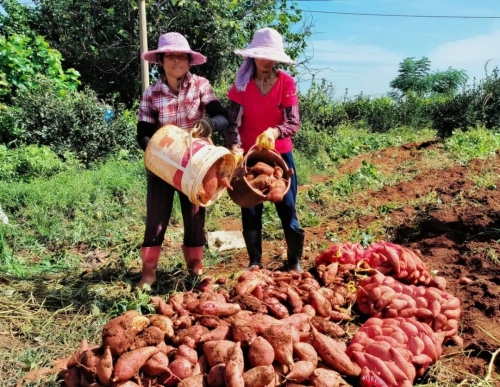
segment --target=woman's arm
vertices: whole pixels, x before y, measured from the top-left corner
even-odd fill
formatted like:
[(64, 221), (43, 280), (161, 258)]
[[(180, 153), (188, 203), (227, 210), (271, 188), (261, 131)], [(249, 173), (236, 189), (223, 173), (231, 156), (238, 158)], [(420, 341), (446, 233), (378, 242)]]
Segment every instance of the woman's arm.
[(290, 137), (296, 134), (299, 129), (300, 124), (299, 107), (298, 105), (294, 105), (289, 107), (284, 108), (284, 122), (276, 126), (275, 128), (278, 129), (279, 134), (279, 138)]
[(230, 100), (230, 104), (228, 110), (229, 121), (229, 125), (227, 129), (224, 133), (227, 148), (232, 149), (241, 145), (240, 140), (238, 129), (241, 124), (241, 117), (243, 113), (243, 107), (235, 102)]
[(137, 125), (137, 131), (136, 138), (139, 145), (144, 152), (146, 148), (150, 140), (150, 139), (156, 131), (156, 125), (143, 121), (139, 121)]
[(212, 131), (224, 131), (228, 128), (229, 124), (228, 118), (229, 119), (227, 110), (223, 107), (219, 100), (213, 100), (206, 105), (206, 112), (209, 117), (205, 118), (211, 127)]

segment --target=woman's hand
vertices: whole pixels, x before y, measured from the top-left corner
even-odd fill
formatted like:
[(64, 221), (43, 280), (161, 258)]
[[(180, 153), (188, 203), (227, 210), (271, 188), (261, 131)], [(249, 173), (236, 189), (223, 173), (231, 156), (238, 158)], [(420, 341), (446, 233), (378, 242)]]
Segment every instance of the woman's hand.
[(256, 143), (259, 150), (266, 149), (272, 150), (275, 149), (275, 140), (279, 137), (279, 133), (278, 129), (274, 128), (269, 128), (266, 130), (261, 134), (257, 137)]

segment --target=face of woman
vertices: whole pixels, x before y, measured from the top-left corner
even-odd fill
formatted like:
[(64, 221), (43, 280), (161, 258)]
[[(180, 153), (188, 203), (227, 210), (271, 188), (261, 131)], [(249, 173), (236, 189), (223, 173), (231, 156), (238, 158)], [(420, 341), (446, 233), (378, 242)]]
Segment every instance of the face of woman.
[(188, 54), (184, 53), (177, 53), (165, 53), (164, 56), (162, 65), (167, 76), (178, 79), (183, 77), (187, 72), (189, 68), (189, 58)]
[(256, 59), (258, 58), (254, 59), (257, 71), (260, 73), (269, 72), (271, 72), (276, 62), (264, 59)]

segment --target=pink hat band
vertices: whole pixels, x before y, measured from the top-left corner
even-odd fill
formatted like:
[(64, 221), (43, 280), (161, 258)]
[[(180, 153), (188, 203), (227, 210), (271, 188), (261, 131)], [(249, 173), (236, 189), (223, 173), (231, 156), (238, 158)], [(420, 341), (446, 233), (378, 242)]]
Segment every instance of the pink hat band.
[(267, 27), (256, 31), (250, 44), (247, 48), (234, 51), (236, 54), (248, 58), (264, 59), (287, 64), (297, 64), (285, 53), (282, 36), (277, 31), (272, 28)]
[(145, 52), (140, 56), (147, 61), (153, 63), (159, 63), (157, 59), (157, 54), (164, 53), (186, 53), (191, 55), (191, 65), (200, 65), (206, 62), (206, 57), (200, 53), (191, 49), (189, 44), (184, 36), (175, 32), (170, 32), (160, 36), (158, 42), (158, 49)]

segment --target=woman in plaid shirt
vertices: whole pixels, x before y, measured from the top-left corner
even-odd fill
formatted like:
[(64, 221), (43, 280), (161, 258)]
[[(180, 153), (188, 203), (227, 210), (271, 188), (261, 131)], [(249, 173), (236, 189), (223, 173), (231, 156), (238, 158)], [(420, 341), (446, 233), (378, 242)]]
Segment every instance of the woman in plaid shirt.
[[(189, 66), (200, 65), (207, 61), (202, 54), (191, 49), (185, 37), (178, 33), (172, 32), (160, 36), (157, 49), (143, 54), (143, 59), (160, 65), (161, 78), (143, 93), (139, 109), (137, 131), (137, 140), (142, 149), (145, 150), (151, 137), (160, 128), (168, 124), (177, 126), (188, 131), (193, 128), (193, 137), (208, 137), (213, 131), (226, 130), (228, 126), (227, 113), (215, 95), (208, 80), (190, 73)], [(152, 285), (156, 280), (156, 271), (162, 245), (171, 215), (175, 191), (179, 193), (184, 227), (184, 238), (182, 248), (188, 270), (195, 275), (201, 275), (203, 266), (202, 261), (203, 249), (206, 242), (204, 226), (205, 218), (205, 209), (190, 202), (187, 196), (148, 171), (147, 176), (147, 206), (145, 235), (141, 250), (142, 268), (142, 278), (137, 286), (141, 287), (145, 284)]]

